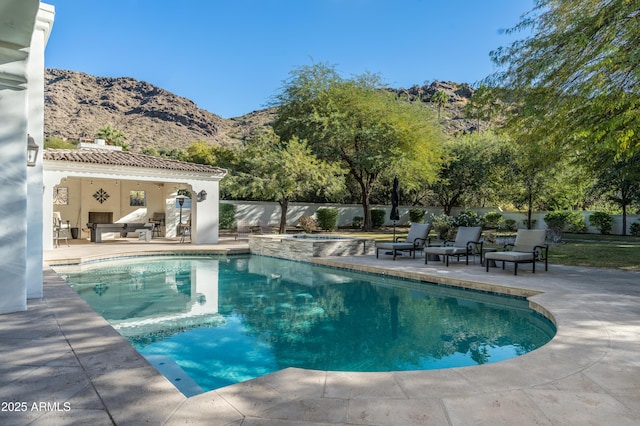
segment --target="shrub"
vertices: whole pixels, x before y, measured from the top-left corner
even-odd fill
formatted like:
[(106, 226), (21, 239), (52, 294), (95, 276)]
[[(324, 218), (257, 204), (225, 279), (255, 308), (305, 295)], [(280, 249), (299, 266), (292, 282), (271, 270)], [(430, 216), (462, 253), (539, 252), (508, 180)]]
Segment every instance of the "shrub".
[(561, 239), (562, 232), (566, 226), (568, 217), (570, 212), (566, 211), (551, 211), (544, 216), (544, 220), (547, 225), (547, 233), (549, 238), (554, 242), (559, 242)]
[(431, 215), (431, 223), (434, 230), (437, 234), (440, 240), (444, 240), (448, 239), (450, 233), (455, 227), (455, 221), (453, 217), (448, 216), (444, 214), (439, 215)]
[(487, 212), (482, 218), (482, 225), (484, 228), (497, 229), (500, 225), (503, 220), (503, 215), (499, 212)]
[(597, 227), (601, 234), (609, 234), (612, 228), (613, 218), (611, 215), (605, 212), (593, 212), (589, 217), (589, 221), (591, 225)]
[(364, 220), (365, 219), (361, 216), (354, 216), (352, 220), (352, 227), (357, 229), (362, 228)]
[(374, 228), (378, 228), (383, 226), (385, 222), (386, 211), (385, 210), (377, 209), (372, 209), (371, 211), (372, 225)]
[(236, 212), (236, 206), (232, 204), (224, 203), (219, 203), (219, 225), (221, 229), (231, 229), (235, 228), (236, 224), (235, 216)]
[(480, 226), (481, 222), (481, 218), (479, 216), (477, 212), (470, 210), (465, 210), (460, 212), (454, 221), (454, 225), (457, 227), (463, 226), (464, 227)]
[(630, 229), (630, 233), (631, 235), (636, 237), (640, 237), (640, 222), (635, 222), (631, 224)]
[(423, 223), (425, 216), (426, 212), (422, 209), (418, 208), (411, 208), (409, 211), (410, 222), (413, 223)]
[(579, 212), (570, 212), (567, 218), (567, 230), (572, 233), (582, 233), (586, 232), (587, 228), (585, 221), (584, 215)]
[(303, 229), (306, 232), (312, 232), (317, 229), (317, 225), (316, 221), (313, 217), (309, 216), (301, 216), (299, 220), (299, 224)]
[(517, 230), (517, 221), (513, 219), (505, 219), (500, 225), (499, 230), (504, 231), (513, 232)]
[(333, 208), (320, 208), (316, 211), (317, 223), (321, 229), (329, 231), (333, 231), (337, 229), (338, 210)]

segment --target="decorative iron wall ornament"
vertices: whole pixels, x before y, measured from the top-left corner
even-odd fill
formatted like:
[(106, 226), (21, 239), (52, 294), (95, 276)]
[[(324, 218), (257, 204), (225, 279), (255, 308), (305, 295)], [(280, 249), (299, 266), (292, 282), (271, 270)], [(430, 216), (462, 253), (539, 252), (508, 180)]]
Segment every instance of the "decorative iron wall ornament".
[(108, 193), (101, 188), (93, 194), (93, 196), (98, 202), (102, 204), (103, 203), (110, 197)]
[(204, 190), (200, 190), (202, 191), (198, 192), (196, 198), (197, 202), (200, 202), (206, 200), (207, 196), (207, 192)]
[(67, 187), (63, 187), (55, 186), (54, 189), (53, 199), (54, 205), (68, 205), (68, 189)]

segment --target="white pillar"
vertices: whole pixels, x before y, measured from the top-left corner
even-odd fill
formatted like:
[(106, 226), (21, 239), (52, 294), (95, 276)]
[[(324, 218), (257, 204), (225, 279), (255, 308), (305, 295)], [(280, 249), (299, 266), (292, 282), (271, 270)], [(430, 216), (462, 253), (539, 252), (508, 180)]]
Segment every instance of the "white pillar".
[(53, 21), (54, 10), (52, 6), (41, 4), (36, 19), (35, 27), (31, 41), (30, 52), (27, 66), (28, 92), (28, 133), (32, 136), (39, 147), (37, 162), (35, 167), (29, 167), (27, 173), (28, 180), (27, 189), (27, 261), (26, 270), (27, 298), (41, 298), (43, 294), (43, 184), (43, 162), (42, 157), (44, 142), (44, 52)]
[[(218, 243), (219, 235), (219, 181), (193, 181), (189, 182), (194, 190), (192, 205), (191, 219), (192, 233), (192, 243), (197, 244), (214, 244)], [(197, 194), (202, 191), (206, 191), (206, 199), (199, 202), (197, 200)]]
[[(0, 281), (0, 313), (5, 313), (26, 310), (26, 265), (27, 243), (27, 181), (26, 151), (27, 131), (27, 91), (18, 89), (2, 89), (0, 93), (0, 148), (3, 152), (0, 156), (0, 200), (4, 200), (0, 204), (0, 267), (2, 274)], [(0, 84), (4, 83), (0, 77)]]

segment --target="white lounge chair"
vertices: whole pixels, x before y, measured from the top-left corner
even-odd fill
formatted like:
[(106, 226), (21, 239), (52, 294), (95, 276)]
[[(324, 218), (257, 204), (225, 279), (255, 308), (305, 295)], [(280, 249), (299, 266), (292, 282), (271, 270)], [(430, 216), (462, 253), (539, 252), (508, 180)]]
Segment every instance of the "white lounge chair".
[(422, 250), (426, 243), (427, 245), (429, 240), (428, 234), (431, 228), (431, 223), (424, 224), (412, 223), (406, 238), (401, 242), (402, 237), (398, 237), (392, 242), (382, 242), (376, 243), (376, 256), (378, 259), (380, 250), (391, 251), (393, 256), (393, 260), (395, 260), (398, 252), (408, 251), (413, 254), (414, 260), (416, 251)]
[(486, 271), (489, 272), (489, 260), (496, 261), (502, 261), (502, 269), (505, 269), (505, 262), (514, 262), (514, 275), (517, 275), (518, 263), (532, 263), (532, 270), (534, 274), (536, 261), (545, 261), (545, 271), (548, 271), (548, 246), (545, 242), (546, 236), (546, 231), (542, 229), (535, 230), (518, 229), (514, 244), (505, 244), (503, 251), (489, 252), (485, 254)]

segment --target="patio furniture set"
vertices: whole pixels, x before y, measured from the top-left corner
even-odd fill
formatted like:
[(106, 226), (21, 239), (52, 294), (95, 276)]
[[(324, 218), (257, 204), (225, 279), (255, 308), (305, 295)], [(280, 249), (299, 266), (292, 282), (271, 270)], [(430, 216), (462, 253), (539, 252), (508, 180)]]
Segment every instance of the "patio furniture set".
[(532, 263), (532, 273), (535, 273), (536, 262), (544, 262), (546, 272), (548, 268), (548, 246), (545, 242), (546, 236), (545, 230), (518, 230), (514, 243), (505, 244), (501, 250), (494, 248), (483, 247), (484, 242), (481, 238), (482, 227), (459, 227), (454, 240), (446, 240), (439, 244), (432, 244), (428, 235), (432, 224), (419, 224), (413, 223), (406, 238), (398, 238), (390, 242), (380, 242), (376, 244), (376, 257), (379, 258), (381, 252), (388, 255), (392, 255), (394, 261), (400, 253), (407, 252), (415, 258), (417, 252), (424, 252), (425, 265), (430, 261), (444, 261), (448, 268), (451, 257), (455, 257), (459, 263), (461, 257), (465, 258), (467, 266), (471, 257), (479, 256), (481, 264), (489, 271), (490, 266), (496, 266), (496, 261), (502, 262), (502, 270), (507, 262), (514, 264), (514, 276), (518, 271), (518, 265), (522, 263)]

